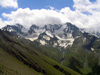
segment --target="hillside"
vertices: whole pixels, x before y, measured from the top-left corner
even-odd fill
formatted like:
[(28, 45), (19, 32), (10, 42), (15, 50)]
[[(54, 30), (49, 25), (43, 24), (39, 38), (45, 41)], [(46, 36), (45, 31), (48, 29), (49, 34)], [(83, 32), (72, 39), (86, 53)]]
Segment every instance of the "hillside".
[(12, 38), (9, 32), (5, 32), (0, 30), (0, 75), (78, 75), (80, 74), (76, 72), (69, 68), (62, 65), (61, 65), (55, 61), (50, 58), (49, 58), (41, 53), (33, 47), (33, 48), (28, 46), (28, 45), (22, 42), (17, 38), (16, 37), (16, 36), (13, 37), (12, 35)]
[[(13, 25), (8, 25), (3, 28), (2, 27), (3, 36), (5, 35), (3, 34), (7, 35), (7, 37), (7, 38), (2, 37), (3, 40), (7, 39), (5, 42), (9, 41), (9, 43), (7, 44), (7, 47), (2, 46), (4, 50), (4, 48), (8, 48), (7, 50), (7, 54), (9, 52), (8, 49), (9, 45), (8, 45), (10, 43), (11, 43), (10, 46), (12, 46), (10, 50), (11, 53), (9, 54), (13, 54), (13, 56), (17, 57), (18, 60), (24, 61), (24, 63), (29, 65), (34, 62), (33, 61), (33, 59), (31, 59), (28, 57), (34, 57), (34, 52), (39, 54), (38, 60), (42, 59), (42, 62), (44, 58), (46, 58), (48, 58), (44, 60), (50, 60), (48, 59), (52, 60), (47, 62), (51, 62), (53, 60), (62, 65), (70, 68), (79, 73), (83, 75), (96, 75), (100, 74), (99, 70), (100, 68), (100, 38), (99, 38), (93, 34), (91, 34), (81, 30), (81, 29), (70, 23), (65, 23), (67, 24), (57, 24), (51, 25), (53, 24), (46, 25), (42, 27), (36, 25), (32, 25), (28, 30), (23, 27), (23, 26), (19, 24)], [(37, 59), (37, 57), (34, 61), (36, 62), (35, 65), (37, 64), (36, 59)], [(56, 68), (59, 68), (61, 71), (62, 69), (57, 66), (56, 67)], [(13, 46), (12, 43), (17, 43)], [(9, 40), (8, 38), (7, 40), (8, 37), (12, 39)], [(21, 58), (24, 57), (24, 60)], [(42, 63), (39, 61), (38, 63)], [(55, 66), (53, 64), (53, 67), (55, 67)], [(14, 48), (15, 50), (11, 49)], [(30, 50), (27, 52), (25, 51)], [(64, 74), (66, 75), (65, 71)], [(6, 43), (3, 44), (6, 45)], [(40, 68), (41, 67), (37, 68), (40, 69)], [(45, 69), (48, 70), (48, 69), (49, 68)], [(15, 51), (18, 50), (17, 52)], [(29, 58), (29, 59), (25, 59), (28, 58)], [(27, 61), (28, 61), (28, 63), (26, 62)], [(6, 34), (4, 33), (6, 32)], [(21, 50), (22, 48), (22, 52)], [(41, 58), (42, 56), (43, 58)], [(24, 53), (25, 52), (27, 53)], [(17, 53), (19, 54), (16, 54)], [(40, 70), (39, 71), (40, 73)], [(44, 73), (44, 70), (43, 71)]]

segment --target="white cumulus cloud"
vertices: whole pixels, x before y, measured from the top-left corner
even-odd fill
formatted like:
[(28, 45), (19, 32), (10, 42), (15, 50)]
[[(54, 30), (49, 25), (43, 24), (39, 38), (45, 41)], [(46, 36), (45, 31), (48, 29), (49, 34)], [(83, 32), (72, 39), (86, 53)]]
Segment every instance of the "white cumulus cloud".
[(32, 9), (32, 10), (29, 8), (19, 8), (15, 11), (12, 11), (10, 14), (4, 13), (1, 15), (5, 18), (9, 20), (3, 21), (5, 25), (6, 24), (14, 24), (18, 23), (23, 25), (28, 28), (33, 24), (36, 24), (41, 26), (47, 24), (60, 24), (68, 22), (70, 22), (81, 28), (88, 28), (90, 30), (96, 31), (100, 31), (99, 29), (100, 27), (100, 19), (99, 21), (100, 15), (100, 0), (96, 0), (95, 2), (91, 2), (90, 0), (72, 0), (74, 1), (74, 5), (73, 6), (74, 10), (72, 10), (68, 7), (63, 8), (59, 10), (58, 10), (53, 7), (52, 7), (49, 9)]
[(4, 26), (4, 23), (0, 17), (0, 28)]
[(0, 0), (0, 6), (6, 8), (8, 7), (13, 8), (18, 8), (18, 5), (17, 0)]
[(25, 9), (20, 8), (16, 11), (14, 11), (9, 14), (4, 13), (2, 14), (3, 16), (4, 17), (8, 19), (8, 21), (10, 21), (14, 24), (18, 23), (24, 25), (25, 27), (29, 27), (33, 24), (42, 25), (40, 26), (47, 24), (58, 24), (65, 23), (67, 20), (68, 22), (68, 20), (65, 15), (64, 15), (59, 11), (51, 9), (36, 9), (30, 10), (29, 8), (25, 8)]
[[(77, 12), (78, 10), (82, 16), (83, 15), (85, 16), (81, 17), (81, 16), (78, 18), (82, 20), (80, 22), (91, 31), (99, 31), (100, 33), (99, 27), (100, 29), (100, 19), (99, 21), (100, 15), (100, 0), (96, 0), (95, 2), (91, 2), (90, 0), (73, 0), (74, 2), (74, 6), (73, 6)], [(85, 11), (86, 14), (84, 14)], [(82, 21), (83, 21), (83, 22), (82, 23)]]

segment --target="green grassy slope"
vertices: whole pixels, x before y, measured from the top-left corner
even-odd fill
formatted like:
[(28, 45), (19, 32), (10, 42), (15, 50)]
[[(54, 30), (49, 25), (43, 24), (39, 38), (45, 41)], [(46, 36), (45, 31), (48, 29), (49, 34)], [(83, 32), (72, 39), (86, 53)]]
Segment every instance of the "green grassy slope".
[(19, 41), (19, 40), (12, 37), (11, 37), (4, 32), (0, 31), (0, 75), (80, 75), (80, 74), (76, 72), (69, 68), (62, 65), (61, 65), (55, 61), (42, 54), (37, 51), (39, 50), (34, 49), (34, 47), (32, 48), (30, 47), (26, 44)]
[[(81, 37), (74, 41), (74, 45), (73, 46), (66, 49), (64, 49), (60, 50), (49, 46), (45, 46), (44, 48), (44, 46), (40, 46), (39, 48), (37, 47), (36, 49), (45, 55), (51, 58), (64, 65), (68, 67), (69, 67), (75, 71), (76, 71), (84, 75), (99, 75), (100, 73), (98, 70), (100, 69), (100, 39), (95, 37), (96, 36), (88, 35), (89, 34), (85, 35), (87, 38), (87, 39), (84, 43), (82, 42), (84, 38), (84, 36)], [(91, 48), (94, 48), (94, 51), (91, 50)], [(64, 55), (63, 53), (64, 50)]]

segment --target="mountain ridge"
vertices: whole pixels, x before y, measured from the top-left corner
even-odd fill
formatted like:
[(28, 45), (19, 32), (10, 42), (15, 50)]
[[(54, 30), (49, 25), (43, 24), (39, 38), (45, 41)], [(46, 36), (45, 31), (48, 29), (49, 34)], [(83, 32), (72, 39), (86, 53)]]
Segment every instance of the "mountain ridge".
[[(61, 47), (65, 47), (66, 48), (68, 46), (72, 46), (73, 43), (75, 38), (77, 38), (75, 37), (81, 34), (81, 31), (75, 26), (70, 23), (67, 23), (63, 25), (59, 24), (60, 25), (56, 24), (52, 25), (51, 24), (43, 26), (44, 27), (40, 27), (36, 25), (32, 25), (29, 30), (25, 33), (24, 34), (23, 29), (25, 29), (25, 28), (18, 24), (19, 25), (12, 25), (14, 26), (9, 25), (3, 28), (2, 29), (2, 30), (11, 32), (15, 32), (17, 34), (26, 38), (27, 39), (31, 40), (32, 41), (36, 41), (42, 45), (44, 45), (48, 42), (45, 41), (48, 41), (50, 42), (51, 41), (50, 38), (53, 39), (55, 36), (55, 39), (59, 39), (55, 41), (58, 43), (55, 43), (53, 42), (51, 43), (55, 45), (58, 44), (60, 48)], [(42, 36), (45, 40), (44, 42), (44, 40), (42, 40), (38, 39)], [(60, 43), (66, 41), (64, 46), (64, 44), (62, 44)], [(44, 33), (47, 35), (42, 34)], [(68, 43), (70, 44), (67, 44)]]
[(79, 75), (77, 74), (81, 75), (80, 74), (76, 72), (69, 68), (62, 65), (48, 57), (39, 52), (38, 49), (34, 48), (36, 47), (31, 47), (29, 44), (28, 46), (26, 42), (25, 44), (25, 41), (27, 42), (27, 40), (22, 39), (24, 42), (24, 43), (20, 41), (22, 40), (20, 39), (18, 39), (15, 37), (8, 34), (10, 32), (5, 32), (1, 30), (0, 31), (0, 42), (1, 40), (0, 47), (0, 75), (6, 75), (4, 74), (11, 75), (67, 75), (65, 74), (71, 75), (69, 74), (73, 75), (75, 74)]
[(32, 25), (29, 29), (30, 30), (25, 30), (25, 28), (21, 25), (20, 24), (14, 25), (8, 25), (5, 27), (1, 29), (4, 31), (8, 31), (14, 34), (14, 33), (18, 35), (20, 38), (20, 36), (24, 38), (39, 44), (42, 45), (52, 45), (52, 47), (60, 47), (65, 48), (70, 47), (74, 44), (75, 40), (76, 40), (81, 37), (81, 38), (84, 37), (81, 42), (83, 41), (84, 43), (84, 41), (87, 42), (83, 39), (87, 39), (87, 37), (89, 35), (97, 37), (94, 35), (88, 34), (87, 35), (87, 36), (84, 36), (85, 32), (86, 34), (87, 32), (80, 31), (82, 30), (80, 29), (74, 25), (70, 23), (65, 23), (67, 24), (53, 24), (55, 25), (49, 24), (42, 27), (40, 27), (36, 25)]
[[(33, 48), (34, 50), (34, 48), (41, 53), (50, 58), (56, 61), (65, 66), (69, 67), (79, 73), (84, 75), (84, 74), (86, 75), (90, 73), (94, 74), (97, 73), (99, 73), (97, 68), (99, 68), (99, 64), (100, 62), (99, 58), (100, 48), (100, 39), (97, 37), (86, 32), (83, 32), (78, 28), (74, 25), (70, 24), (72, 23), (66, 23), (68, 24), (60, 25), (59, 24), (51, 25), (49, 24), (48, 26), (40, 27), (39, 27), (35, 25), (31, 26), (30, 31), (27, 31), (23, 32), (23, 28), (19, 27), (19, 31), (18, 29), (16, 29), (11, 32), (7, 26), (5, 29), (2, 29), (3, 32), (5, 32), (11, 36), (17, 39), (22, 43), (25, 44), (23, 43), (28, 44), (25, 46), (29, 46)], [(94, 67), (95, 68), (95, 72), (94, 71)], [(12, 25), (11, 28), (13, 28)], [(11, 39), (10, 42), (12, 42)], [(57, 65), (56, 68), (58, 67)]]

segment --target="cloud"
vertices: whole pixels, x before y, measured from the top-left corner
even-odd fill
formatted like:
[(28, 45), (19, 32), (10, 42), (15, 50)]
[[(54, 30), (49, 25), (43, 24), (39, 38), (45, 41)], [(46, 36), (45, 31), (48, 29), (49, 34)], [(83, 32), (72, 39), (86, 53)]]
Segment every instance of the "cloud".
[[(100, 0), (97, 0), (95, 2), (91, 2), (90, 0), (73, 0), (74, 1), (74, 4), (73, 7), (75, 8), (76, 11), (79, 11), (79, 12), (81, 15), (84, 15), (79, 17), (80, 20), (82, 20), (80, 21), (85, 27), (87, 27), (87, 29), (89, 29), (91, 31), (92, 30), (92, 31), (99, 31), (100, 32), (99, 28), (100, 28), (100, 20), (99, 19), (100, 18)], [(84, 12), (86, 13), (84, 14)], [(83, 21), (83, 22), (82, 22)]]
[(25, 9), (20, 8), (16, 11), (14, 11), (9, 14), (5, 13), (1, 14), (4, 15), (2, 16), (8, 19), (9, 22), (10, 20), (13, 24), (18, 23), (19, 23), (25, 26), (25, 27), (29, 27), (33, 24), (36, 24), (41, 26), (47, 24), (59, 24), (67, 22), (65, 21), (67, 20), (68, 21), (66, 17), (65, 15), (64, 15), (59, 11), (51, 9), (36, 9), (30, 10), (29, 8), (25, 8)]
[(90, 30), (96, 31), (100, 31), (99, 29), (100, 25), (100, 19), (99, 21), (100, 15), (100, 0), (96, 0), (95, 2), (91, 2), (90, 0), (72, 0), (74, 1), (74, 5), (73, 6), (74, 10), (72, 10), (68, 7), (63, 8), (59, 10), (55, 9), (54, 7), (50, 7), (50, 9), (33, 9), (31, 10), (30, 8), (26, 8), (22, 9), (23, 8), (19, 8), (15, 11), (13, 11), (9, 14), (5, 13), (2, 14), (3, 17), (9, 19), (7, 20), (6, 20), (5, 24), (14, 24), (19, 23), (23, 25), (28, 28), (33, 24), (36, 24), (42, 26), (46, 24), (62, 24), (68, 22), (70, 22), (81, 28), (86, 28)]
[(100, 0), (96, 0), (95, 2), (91, 2), (90, 0), (73, 0), (74, 2), (74, 6), (73, 7), (77, 10), (79, 10), (81, 12), (88, 12), (93, 13), (94, 11), (98, 11), (99, 10), (100, 12)]
[(0, 28), (4, 26), (5, 25), (1, 18), (0, 19)]
[(4, 8), (9, 8), (7, 7), (14, 8), (18, 8), (18, 5), (17, 0), (0, 0), (0, 6)]
[(1, 17), (0, 19), (0, 28), (4, 27), (9, 24), (13, 25), (12, 21), (3, 21)]

